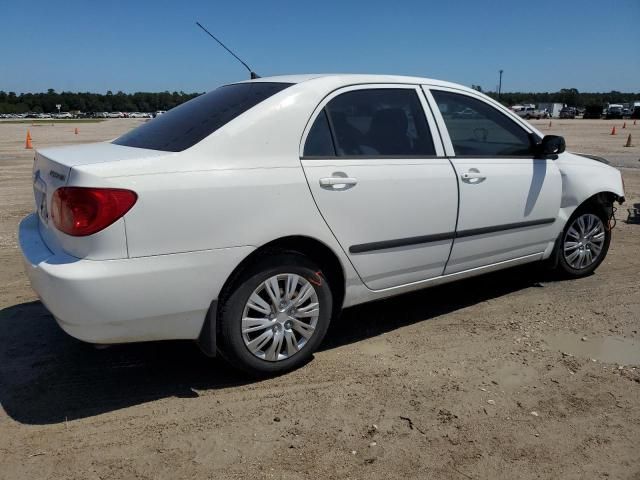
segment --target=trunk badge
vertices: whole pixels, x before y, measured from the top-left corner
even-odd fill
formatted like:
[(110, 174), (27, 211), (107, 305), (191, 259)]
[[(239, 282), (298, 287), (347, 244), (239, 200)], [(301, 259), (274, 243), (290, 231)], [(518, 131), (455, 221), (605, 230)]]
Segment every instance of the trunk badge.
[(50, 176), (61, 181), (64, 181), (66, 177), (65, 176), (65, 175), (59, 173), (53, 170), (52, 169), (49, 173)]

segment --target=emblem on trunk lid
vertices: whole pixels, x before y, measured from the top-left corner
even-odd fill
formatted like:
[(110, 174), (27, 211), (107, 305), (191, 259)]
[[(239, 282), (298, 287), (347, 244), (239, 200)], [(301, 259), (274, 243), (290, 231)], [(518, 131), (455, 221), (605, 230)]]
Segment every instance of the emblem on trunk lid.
[(52, 177), (57, 179), (61, 181), (64, 181), (66, 177), (65, 176), (65, 175), (59, 173), (53, 170), (50, 170), (49, 175)]

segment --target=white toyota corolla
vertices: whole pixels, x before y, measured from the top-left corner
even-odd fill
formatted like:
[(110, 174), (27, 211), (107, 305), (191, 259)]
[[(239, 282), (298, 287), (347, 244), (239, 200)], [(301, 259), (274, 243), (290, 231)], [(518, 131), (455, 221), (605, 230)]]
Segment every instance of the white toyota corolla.
[(605, 258), (611, 238), (609, 224), (615, 201), (624, 201), (621, 174), (602, 159), (566, 152), (562, 137), (546, 136), (492, 99), (456, 84), (415, 77), (359, 75), (306, 75), (263, 78), (224, 86), (192, 100), (110, 142), (44, 149), (36, 152), (33, 173), (36, 212), (21, 221), (19, 237), (28, 275), (34, 288), (65, 332), (90, 343), (110, 343), (172, 339), (195, 339), (209, 356), (218, 353), (234, 364), (256, 374), (279, 373), (303, 364), (320, 344), (331, 320), (341, 308), (524, 263), (547, 260), (565, 275), (577, 277), (591, 273)]

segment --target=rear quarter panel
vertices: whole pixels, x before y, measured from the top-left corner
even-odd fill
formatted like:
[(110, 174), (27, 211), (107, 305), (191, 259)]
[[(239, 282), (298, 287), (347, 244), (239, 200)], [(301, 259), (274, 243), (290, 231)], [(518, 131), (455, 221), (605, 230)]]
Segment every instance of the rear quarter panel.
[(318, 211), (309, 191), (302, 169), (298, 167), (259, 168), (172, 173), (121, 178), (119, 182), (122, 187), (134, 189), (139, 195), (138, 204), (125, 216), (129, 257), (137, 257), (241, 246), (260, 246), (278, 238), (290, 235), (303, 235), (315, 238), (335, 248), (335, 240)]

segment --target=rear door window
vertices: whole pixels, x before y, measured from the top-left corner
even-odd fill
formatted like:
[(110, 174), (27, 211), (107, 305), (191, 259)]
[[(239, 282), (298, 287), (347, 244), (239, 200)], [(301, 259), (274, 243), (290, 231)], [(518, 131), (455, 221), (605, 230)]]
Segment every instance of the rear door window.
[(435, 155), (435, 148), (422, 106), (416, 91), (412, 89), (380, 88), (382, 89), (366, 89), (349, 91), (339, 95), (330, 101), (325, 108), (333, 136), (337, 157), (388, 157), (431, 156)]
[(260, 82), (248, 82), (224, 86), (182, 104), (114, 140), (113, 143), (125, 146), (175, 152), (184, 150), (194, 145), (235, 118), (259, 103), (288, 87), (290, 83)]

